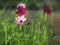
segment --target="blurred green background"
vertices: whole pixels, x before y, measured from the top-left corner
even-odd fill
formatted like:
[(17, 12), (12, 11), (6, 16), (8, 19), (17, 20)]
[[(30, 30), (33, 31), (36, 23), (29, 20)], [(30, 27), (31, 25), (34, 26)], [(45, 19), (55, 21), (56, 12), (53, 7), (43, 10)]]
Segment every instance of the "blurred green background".
[[(37, 42), (39, 41), (39, 43), (41, 43), (41, 41), (39, 41), (39, 38), (41, 39), (43, 35), (44, 39), (47, 38), (47, 37), (44, 37), (45, 34), (48, 34), (48, 37), (49, 37), (49, 41), (51, 41), (49, 42), (49, 45), (60, 45), (60, 13), (59, 13), (60, 12), (60, 0), (0, 0), (0, 45), (10, 44), (9, 43), (13, 45), (16, 45), (20, 38), (21, 39), (21, 37), (18, 37), (20, 34), (23, 37), (23, 36), (26, 36), (24, 39), (29, 39), (30, 40), (31, 37), (29, 37), (29, 36), (31, 36), (32, 34), (37, 34), (36, 35), (32, 37), (33, 39), (32, 39), (34, 43), (34, 39), (35, 39), (35, 37), (39, 37), (39, 38), (36, 38)], [(15, 24), (15, 16), (16, 16), (15, 10), (18, 3), (22, 2), (26, 4), (26, 7), (27, 7), (27, 16), (28, 18), (33, 19), (34, 22), (33, 22), (33, 25), (32, 24), (29, 24), (29, 25), (24, 25), (24, 29), (26, 27), (26, 29), (29, 31), (26, 31), (27, 32), (27, 34), (25, 33), (22, 34), (22, 32), (25, 31), (22, 29), (23, 31), (20, 33), (19, 31), (20, 31), (20, 28), (17, 28), (18, 26)], [(48, 5), (51, 9), (52, 10), (52, 13), (51, 16), (50, 15), (48, 15), (50, 19), (49, 19), (49, 22), (46, 22), (47, 25), (46, 26), (47, 26), (47, 30), (50, 32), (46, 33), (47, 31), (44, 29), (45, 30), (44, 32), (42, 31), (42, 25), (44, 25), (45, 26), (44, 24), (45, 24), (43, 20), (44, 19), (44, 16), (43, 13), (42, 13), (43, 11), (41, 9), (43, 9), (44, 6), (45, 4)], [(40, 29), (38, 20), (41, 20), (42, 22), (41, 22), (42, 24), (41, 24), (41, 31), (42, 31), (41, 33), (41, 38), (39, 37), (40, 34), (39, 34), (41, 32), (37, 31), (37, 33), (34, 33), (34, 30), (39, 30)], [(36, 26), (37, 28), (34, 27), (35, 25), (38, 25), (38, 26)], [(32, 32), (30, 32), (30, 31), (32, 27)], [(48, 42), (47, 39), (45, 41), (47, 41), (47, 43), (46, 44), (48, 44)], [(43, 43), (42, 44), (43, 45), (44, 42), (42, 41)], [(26, 34), (26, 35), (23, 35), (23, 34)], [(29, 41), (27, 41), (27, 44)], [(56, 33), (55, 31), (57, 31)], [(32, 42), (31, 40), (30, 42)], [(31, 43), (29, 43), (31, 45)], [(42, 16), (42, 17), (39, 16)], [(25, 38), (28, 37), (28, 38)], [(18, 43), (19, 44), (20, 42)], [(41, 19), (41, 18), (43, 18)], [(52, 18), (54, 18), (52, 19)], [(48, 24), (50, 24), (48, 25)], [(50, 27), (50, 26), (52, 26)], [(7, 30), (5, 31), (5, 30)], [(42, 34), (44, 34), (42, 35)], [(7, 39), (7, 38), (9, 38)], [(16, 39), (18, 39), (16, 40)], [(7, 40), (9, 40), (7, 41)], [(52, 41), (52, 40), (54, 40)], [(41, 10), (41, 11), (40, 10)], [(43, 15), (43, 16), (42, 15)], [(31, 28), (30, 28), (31, 27)], [(34, 27), (34, 28), (33, 27)], [(19, 30), (19, 31), (18, 31)], [(29, 32), (30, 32), (30, 33)], [(33, 33), (32, 32), (33, 32)], [(59, 33), (58, 32), (59, 32)], [(49, 33), (49, 34), (48, 33)], [(29, 35), (29, 36), (28, 35)], [(23, 39), (23, 38), (22, 38)], [(38, 39), (38, 40), (37, 39)], [(25, 41), (26, 42), (26, 41)], [(11, 43), (10, 42), (11, 42)], [(24, 44), (25, 45), (25, 44)], [(28, 45), (28, 44), (27, 45)], [(45, 45), (45, 44), (44, 45)]]
[(60, 10), (60, 0), (0, 0), (0, 10), (2, 8), (6, 8), (4, 7), (8, 8), (13, 9), (11, 8), (16, 8), (16, 5), (21, 2), (24, 2), (26, 5), (28, 9), (40, 9), (45, 5), (43, 4), (47, 4), (52, 10), (56, 11)]

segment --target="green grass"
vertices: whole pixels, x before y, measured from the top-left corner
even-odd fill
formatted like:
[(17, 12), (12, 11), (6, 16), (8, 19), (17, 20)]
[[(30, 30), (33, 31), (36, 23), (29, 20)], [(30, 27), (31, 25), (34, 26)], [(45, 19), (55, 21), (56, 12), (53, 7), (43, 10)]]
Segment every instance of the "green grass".
[[(26, 16), (31, 18), (31, 22), (29, 25), (28, 22), (26, 22), (22, 25), (18, 25), (15, 23), (15, 19), (16, 15), (14, 10), (10, 10), (6, 11), (5, 9), (2, 10), (0, 10), (0, 45), (60, 45), (60, 42), (54, 39), (54, 36), (55, 34), (52, 28), (51, 27), (50, 23), (49, 22), (50, 20), (49, 15), (45, 14), (43, 14), (43, 11), (34, 12), (32, 11), (31, 10), (30, 15), (26, 14), (28, 15)], [(28, 10), (27, 12), (29, 12)]]

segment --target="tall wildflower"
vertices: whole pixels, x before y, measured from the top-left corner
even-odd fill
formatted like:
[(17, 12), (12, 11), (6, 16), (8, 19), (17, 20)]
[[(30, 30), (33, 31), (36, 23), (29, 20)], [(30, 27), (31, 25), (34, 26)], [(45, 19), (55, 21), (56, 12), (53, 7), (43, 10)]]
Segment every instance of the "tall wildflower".
[(24, 3), (19, 3), (17, 6), (16, 10), (16, 14), (19, 16), (15, 18), (16, 22), (16, 24), (24, 24), (24, 23), (26, 20), (25, 16), (26, 12), (26, 7)]

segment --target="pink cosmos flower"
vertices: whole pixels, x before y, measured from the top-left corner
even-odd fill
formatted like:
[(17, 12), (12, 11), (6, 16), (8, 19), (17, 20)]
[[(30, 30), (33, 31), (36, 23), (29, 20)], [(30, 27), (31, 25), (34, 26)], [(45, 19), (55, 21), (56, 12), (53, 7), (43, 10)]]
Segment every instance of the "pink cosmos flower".
[(18, 16), (21, 16), (26, 14), (26, 8), (25, 4), (21, 3), (20, 3), (17, 5), (16, 14), (18, 14)]
[(27, 20), (26, 19), (24, 15), (20, 16), (19, 15), (16, 19), (15, 17), (16, 21), (16, 24), (25, 24), (23, 23)]
[(26, 8), (25, 4), (21, 3), (20, 2), (17, 6), (17, 7), (21, 7)]

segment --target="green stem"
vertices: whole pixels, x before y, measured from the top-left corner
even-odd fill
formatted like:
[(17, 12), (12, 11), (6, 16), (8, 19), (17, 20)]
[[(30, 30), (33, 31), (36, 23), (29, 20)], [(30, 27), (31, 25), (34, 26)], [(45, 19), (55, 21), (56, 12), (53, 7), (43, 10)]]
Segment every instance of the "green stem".
[[(30, 30), (33, 35), (34, 25), (33, 23), (34, 23), (32, 19), (32, 21), (31, 30)], [(34, 38), (33, 40), (33, 45), (34, 45)]]
[(26, 30), (26, 25), (24, 25), (24, 29), (25, 27), (24, 32), (25, 34)]
[[(24, 25), (24, 29), (25, 27), (24, 32), (24, 36), (25, 38), (26, 29), (26, 25)], [(26, 37), (24, 41), (28, 41), (26, 39)]]
[(6, 26), (4, 26), (5, 36), (5, 45), (7, 45), (7, 33)]
[(45, 21), (49, 20), (48, 19), (48, 14), (45, 14)]
[[(23, 35), (22, 32), (23, 34), (22, 30), (22, 26), (24, 25), (20, 25), (20, 35)], [(18, 40), (18, 44), (19, 44), (21, 39), (19, 35), (18, 37), (19, 39)], [(21, 45), (23, 45), (22, 43)]]
[(44, 44), (48, 45), (47, 41), (48, 43), (48, 34), (47, 30), (48, 32), (47, 28), (47, 24), (46, 24), (48, 20), (48, 16), (49, 15), (45, 14), (44, 23), (43, 28), (44, 32), (43, 43)]
[[(38, 38), (40, 38), (40, 20), (39, 22), (39, 32), (38, 30), (39, 34), (38, 32)], [(41, 42), (38, 44), (41, 45)]]
[(34, 23), (32, 19), (31, 31), (33, 34), (34, 27)]
[(10, 45), (11, 45), (11, 39), (10, 41)]
[(47, 44), (45, 45), (49, 45), (48, 44), (47, 41), (48, 43), (48, 38), (47, 27), (48, 26), (44, 25), (44, 37), (43, 42)]
[[(19, 45), (20, 41), (18, 38), (18, 45)], [(18, 37), (19, 39), (19, 36)]]
[(22, 25), (20, 25), (20, 31), (22, 31)]

